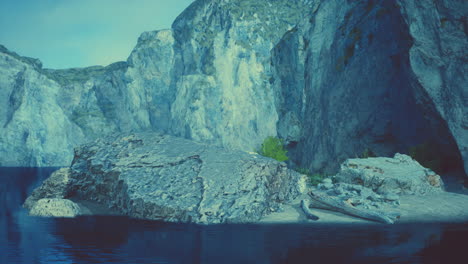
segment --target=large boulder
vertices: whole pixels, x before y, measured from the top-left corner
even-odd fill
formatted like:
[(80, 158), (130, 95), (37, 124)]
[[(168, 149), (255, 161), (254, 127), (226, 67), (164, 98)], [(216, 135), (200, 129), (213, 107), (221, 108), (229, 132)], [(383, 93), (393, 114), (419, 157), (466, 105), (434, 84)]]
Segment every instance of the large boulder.
[(26, 200), (23, 205), (26, 209), (32, 209), (35, 204), (36, 204), (38, 200), (45, 198), (62, 198), (66, 197), (68, 191), (70, 170), (69, 168), (62, 168), (52, 173), (50, 177), (43, 182), (38, 188), (36, 188)]
[[(107, 207), (119, 213), (138, 218), (178, 222), (211, 223), (256, 222), (269, 213), (280, 209), (281, 204), (295, 198), (305, 190), (305, 177), (287, 168), (286, 164), (252, 153), (240, 151), (227, 151), (222, 148), (195, 142), (180, 138), (148, 132), (134, 134), (127, 136), (110, 136), (76, 148), (74, 160), (70, 170), (68, 188), (63, 197), (76, 201), (90, 201)], [(48, 192), (42, 191), (43, 185), (35, 194)], [(41, 198), (34, 195), (34, 199)]]
[(334, 178), (340, 182), (349, 183), (361, 185), (369, 188), (381, 194), (390, 194), (394, 193), (401, 194), (425, 194), (429, 193), (440, 192), (444, 190), (444, 184), (440, 176), (429, 169), (423, 167), (409, 156), (397, 153), (393, 158), (382, 157), (358, 159), (349, 159), (342, 163), (340, 172)]
[(79, 205), (70, 200), (65, 199), (53, 198), (49, 199), (41, 199), (36, 202), (31, 209), (29, 213), (31, 216), (52, 217), (75, 217), (80, 215), (81, 211)]

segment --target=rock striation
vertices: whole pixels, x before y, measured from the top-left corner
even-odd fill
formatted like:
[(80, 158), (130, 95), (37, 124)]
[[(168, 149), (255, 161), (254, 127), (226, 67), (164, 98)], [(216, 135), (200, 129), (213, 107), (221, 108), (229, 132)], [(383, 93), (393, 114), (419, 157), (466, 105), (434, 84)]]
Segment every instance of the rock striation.
[[(222, 148), (155, 133), (136, 133), (130, 135), (110, 136), (76, 148), (73, 163), (69, 169), (63, 169), (55, 173), (27, 199), (25, 207), (34, 209), (43, 198), (51, 198), (67, 199), (78, 202), (83, 201), (93, 202), (107, 207), (121, 214), (131, 217), (174, 222), (211, 223), (235, 223), (256, 222), (269, 213), (280, 210), (282, 204), (296, 198), (305, 191), (305, 177), (292, 170), (287, 169), (286, 164), (251, 153), (240, 151), (228, 151)], [(67, 191), (61, 191), (63, 186)]]
[(380, 156), (391, 156), (397, 152), (407, 153), (410, 147), (431, 141), (432, 147), (446, 163), (446, 169), (460, 168), (467, 159), (466, 148), (468, 134), (466, 128), (468, 112), (467, 98), (466, 49), (468, 45), (466, 26), (466, 4), (461, 1), (424, 1), (416, 3), (412, 1), (356, 1), (335, 0), (321, 2), (309, 17), (285, 35), (273, 51), (274, 84), (279, 118), (278, 134), (292, 143), (289, 152), (294, 162), (307, 166), (312, 170), (336, 174), (338, 163), (350, 157), (358, 157), (368, 148)]

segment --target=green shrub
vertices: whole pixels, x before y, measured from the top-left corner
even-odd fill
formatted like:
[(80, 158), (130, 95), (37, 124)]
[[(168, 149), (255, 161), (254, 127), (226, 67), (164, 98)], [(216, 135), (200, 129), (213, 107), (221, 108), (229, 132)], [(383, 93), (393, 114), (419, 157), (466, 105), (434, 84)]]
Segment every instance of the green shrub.
[(294, 170), (301, 174), (307, 175), (308, 183), (313, 186), (315, 186), (322, 182), (324, 178), (325, 179), (326, 178), (325, 175), (316, 173), (314, 174), (311, 173), (308, 169), (302, 168), (297, 168)]
[(283, 140), (275, 137), (270, 136), (266, 138), (262, 144), (261, 148), (258, 152), (261, 156), (269, 157), (282, 162), (288, 160), (288, 158), (286, 154), (288, 152), (284, 149), (283, 144)]

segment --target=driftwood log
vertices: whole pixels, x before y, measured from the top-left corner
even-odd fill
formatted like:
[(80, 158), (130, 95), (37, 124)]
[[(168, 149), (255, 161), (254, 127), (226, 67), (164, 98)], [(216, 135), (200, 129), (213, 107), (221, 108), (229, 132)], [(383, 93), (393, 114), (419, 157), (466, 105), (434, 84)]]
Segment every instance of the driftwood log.
[(315, 220), (319, 220), (319, 217), (313, 214), (310, 209), (310, 202), (307, 200), (302, 200), (301, 203), (301, 207), (304, 212), (304, 213), (308, 219)]
[(401, 217), (399, 213), (389, 213), (377, 211), (373, 211), (364, 209), (357, 208), (352, 205), (351, 204), (334, 197), (317, 193), (310, 192), (309, 194), (311, 199), (311, 201), (308, 207), (323, 209), (334, 211), (353, 216), (365, 219), (379, 222), (388, 224), (392, 224)]

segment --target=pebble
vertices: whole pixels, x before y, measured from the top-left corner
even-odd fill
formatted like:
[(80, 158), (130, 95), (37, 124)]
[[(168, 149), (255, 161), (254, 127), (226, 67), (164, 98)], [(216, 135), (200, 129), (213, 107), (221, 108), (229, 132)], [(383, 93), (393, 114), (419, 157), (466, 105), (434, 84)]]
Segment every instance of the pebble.
[(399, 200), (399, 196), (398, 195), (393, 193), (388, 193), (390, 194), (387, 194), (384, 196), (385, 200), (390, 201), (395, 201)]

